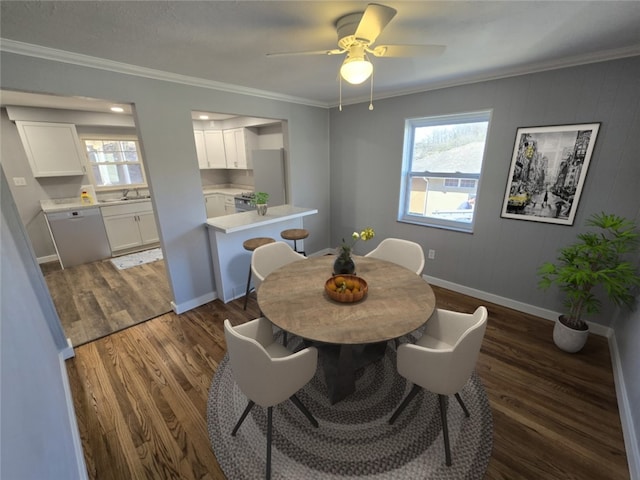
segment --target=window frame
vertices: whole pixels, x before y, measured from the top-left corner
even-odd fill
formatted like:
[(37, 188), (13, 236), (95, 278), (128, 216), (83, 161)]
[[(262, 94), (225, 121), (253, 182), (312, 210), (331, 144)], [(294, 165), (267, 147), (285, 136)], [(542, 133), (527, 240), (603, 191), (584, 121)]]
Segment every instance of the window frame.
[[(473, 209), (471, 221), (467, 222), (429, 216), (422, 216), (409, 213), (413, 180), (417, 178), (432, 177), (443, 179), (443, 184), (448, 180), (458, 179), (458, 186), (451, 189), (470, 188), (460, 186), (465, 180), (474, 180), (476, 184), (475, 197), (477, 206), (482, 174), (484, 169), (491, 125), (492, 109), (479, 111), (405, 119), (405, 128), (400, 191), (397, 221), (423, 226), (446, 229), (468, 233), (473, 233), (477, 212), (477, 208)], [(413, 171), (412, 167), (414, 159), (415, 145), (415, 133), (417, 128), (472, 123), (487, 122), (487, 127), (480, 168), (480, 172), (476, 173)]]
[[(91, 183), (97, 191), (107, 192), (116, 190), (148, 188), (145, 167), (138, 137), (134, 135), (118, 134), (106, 134), (104, 133), (96, 134), (85, 133), (79, 136), (84, 150), (87, 167), (87, 175)], [(92, 162), (89, 157), (86, 141), (121, 142), (135, 142), (138, 161), (134, 162), (130, 161), (116, 162)], [(94, 165), (140, 165), (143, 182), (141, 183), (121, 185), (98, 185), (93, 170)]]

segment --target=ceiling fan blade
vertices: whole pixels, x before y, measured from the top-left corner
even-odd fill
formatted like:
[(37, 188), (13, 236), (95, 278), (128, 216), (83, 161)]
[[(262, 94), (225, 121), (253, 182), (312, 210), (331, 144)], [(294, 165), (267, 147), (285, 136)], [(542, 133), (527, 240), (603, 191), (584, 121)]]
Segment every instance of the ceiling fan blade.
[(445, 51), (446, 47), (442, 45), (380, 45), (368, 51), (377, 57), (399, 57), (422, 56), (436, 56), (440, 55)]
[(395, 9), (382, 5), (373, 3), (368, 5), (354, 34), (356, 38), (366, 39), (372, 44), (386, 26), (397, 13)]
[(304, 51), (296, 52), (285, 52), (271, 53), (267, 53), (266, 56), (276, 57), (277, 56), (289, 56), (312, 55), (335, 55), (340, 54), (345, 52), (344, 50), (336, 49), (329, 50)]

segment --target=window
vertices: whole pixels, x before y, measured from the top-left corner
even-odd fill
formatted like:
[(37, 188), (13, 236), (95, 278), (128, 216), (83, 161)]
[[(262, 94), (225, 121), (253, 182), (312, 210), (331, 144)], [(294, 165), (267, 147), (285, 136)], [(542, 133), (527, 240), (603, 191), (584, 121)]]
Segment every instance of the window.
[(110, 138), (100, 137), (82, 137), (84, 142), (90, 167), (90, 174), (96, 188), (123, 187), (146, 187), (146, 180), (138, 143), (135, 137)]
[(451, 229), (472, 232), (475, 215), (475, 208), (485, 149), (490, 117), (490, 111), (406, 120), (405, 127), (405, 142), (401, 191), (398, 220), (404, 222)]

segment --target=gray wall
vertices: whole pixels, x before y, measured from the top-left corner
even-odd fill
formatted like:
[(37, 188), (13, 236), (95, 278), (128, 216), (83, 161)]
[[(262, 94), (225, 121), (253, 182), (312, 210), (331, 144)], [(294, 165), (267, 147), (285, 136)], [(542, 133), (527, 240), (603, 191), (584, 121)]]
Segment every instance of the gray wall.
[[(590, 214), (601, 211), (613, 212), (636, 221), (640, 221), (640, 200), (637, 193), (640, 180), (640, 160), (638, 152), (638, 134), (640, 130), (640, 56), (628, 59), (499, 80), (376, 101), (372, 112), (363, 104), (344, 107), (342, 112), (332, 109), (330, 119), (331, 151), (331, 210), (332, 244), (337, 245), (341, 237), (367, 225), (375, 228), (378, 237), (371, 242), (358, 244), (361, 251), (371, 250), (383, 237), (396, 236), (416, 241), (425, 248), (436, 250), (435, 260), (427, 260), (424, 274), (450, 282), (535, 306), (557, 311), (562, 309), (560, 297), (552, 292), (541, 292), (537, 287), (536, 268), (545, 261), (554, 259), (558, 248), (573, 240)], [(405, 118), (484, 110), (493, 110), (488, 140), (487, 153), (476, 205), (477, 215), (474, 234), (399, 223), (397, 218)], [(516, 131), (519, 127), (601, 122), (601, 127), (573, 227), (501, 218), (500, 213), (504, 196)], [(615, 310), (607, 308), (602, 316), (588, 319), (610, 327)]]
[(169, 278), (175, 304), (195, 306), (215, 290), (206, 229), (204, 225), (206, 216), (192, 130), (191, 111), (197, 110), (281, 119), (287, 121), (288, 129), (284, 134), (289, 146), (289, 182), (290, 202), (298, 206), (318, 208), (319, 213), (305, 218), (305, 227), (312, 232), (306, 244), (308, 251), (321, 250), (328, 242), (329, 208), (328, 113), (325, 109), (260, 98), (88, 68), (2, 52), (1, 88), (65, 95), (78, 95), (111, 100), (120, 103), (132, 103), (135, 107), (134, 115), (143, 152)]
[(66, 371), (60, 353), (65, 343), (53, 305), (3, 174), (0, 181), (2, 219), (0, 247), (1, 262), (0, 341), (1, 394), (0, 399), (0, 479), (84, 479), (84, 460), (76, 456), (74, 445), (79, 438), (70, 398), (65, 394)]
[[(573, 240), (584, 228), (584, 220), (593, 213), (603, 211), (616, 213), (640, 223), (640, 148), (640, 57), (620, 60), (469, 85), (378, 101), (372, 113), (365, 104), (343, 107), (343, 112), (333, 109), (330, 116), (331, 155), (331, 244), (338, 245), (341, 237), (368, 224), (376, 229), (377, 239), (359, 246), (362, 252), (370, 251), (383, 237), (396, 236), (419, 242), (423, 249), (436, 249), (436, 260), (427, 260), (424, 274), (489, 294), (557, 312), (562, 310), (561, 297), (556, 291), (542, 292), (537, 288), (536, 268), (544, 262), (555, 258), (557, 249)], [(482, 110), (493, 109), (484, 169), (479, 190), (475, 231), (471, 234), (405, 224), (396, 221), (399, 194), (404, 122), (408, 118)], [(579, 123), (602, 122), (574, 225), (564, 226), (500, 218), (517, 127)], [(625, 423), (632, 431), (629, 446), (635, 446), (636, 475), (640, 475), (637, 435), (640, 430), (640, 376), (637, 369), (640, 364), (640, 316), (638, 312), (619, 311), (608, 304), (600, 316), (593, 316), (587, 320), (615, 328), (612, 352), (619, 360), (618, 392), (625, 408), (622, 414), (631, 416)]]

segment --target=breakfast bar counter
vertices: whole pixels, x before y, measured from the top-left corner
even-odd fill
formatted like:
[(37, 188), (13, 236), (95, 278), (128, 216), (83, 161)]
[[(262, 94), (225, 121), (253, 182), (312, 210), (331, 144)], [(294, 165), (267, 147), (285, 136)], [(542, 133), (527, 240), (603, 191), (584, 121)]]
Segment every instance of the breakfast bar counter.
[(288, 205), (269, 207), (265, 216), (261, 216), (255, 211), (251, 211), (217, 217), (209, 218), (206, 223), (209, 235), (210, 248), (214, 271), (216, 289), (218, 298), (226, 303), (245, 294), (247, 277), (250, 265), (251, 253), (243, 248), (243, 242), (249, 238), (260, 237), (270, 237), (277, 241), (284, 241), (280, 236), (280, 232), (286, 229), (297, 228), (303, 228), (303, 217), (318, 213), (317, 209), (305, 208)]

